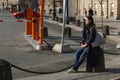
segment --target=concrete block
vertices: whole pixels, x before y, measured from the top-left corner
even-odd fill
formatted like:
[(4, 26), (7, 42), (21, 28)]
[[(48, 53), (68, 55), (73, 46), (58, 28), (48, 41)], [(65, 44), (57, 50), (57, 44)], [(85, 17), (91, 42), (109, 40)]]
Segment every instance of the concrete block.
[(69, 37), (71, 37), (71, 28), (70, 27), (66, 27), (64, 31), (64, 36)]
[(63, 23), (63, 18), (61, 17), (59, 17), (58, 20), (59, 23)]
[(38, 42), (34, 40), (32, 40), (31, 36), (27, 35), (24, 33), (23, 35), (28, 42), (37, 50), (48, 50), (49, 48), (49, 46), (45, 41), (44, 44), (40, 45), (39, 43), (38, 45)]
[(104, 51), (101, 47), (99, 51), (101, 52), (95, 57), (99, 56), (98, 57), (97, 65), (94, 67), (91, 66), (91, 64), (94, 64), (89, 60), (91, 60), (90, 53), (87, 57), (87, 62), (86, 71), (89, 72), (104, 72), (105, 70), (105, 64), (104, 55)]
[(48, 37), (48, 28), (46, 27), (43, 28), (44, 32), (43, 30), (43, 35), (44, 37)]
[[(55, 45), (52, 50), (53, 51), (60, 53), (70, 52), (71, 50), (70, 46), (66, 44), (60, 45), (62, 44), (55, 44)], [(61, 47), (62, 45), (62, 49)]]
[(75, 21), (76, 26), (80, 26), (80, 20), (76, 20), (76, 23)]
[(101, 47), (100, 49), (100, 53), (98, 59), (98, 65), (95, 67), (94, 72), (104, 72), (105, 70), (105, 64), (104, 55), (104, 51)]
[(117, 44), (116, 48), (120, 49), (120, 43), (118, 44)]
[(58, 17), (55, 17), (55, 21), (58, 21)]
[(109, 28), (109, 26), (108, 25), (104, 25), (103, 28), (102, 34), (103, 33), (105, 35), (110, 35)]
[(46, 44), (39, 45), (39, 43), (36, 48), (36, 50), (48, 50), (49, 48), (50, 47)]

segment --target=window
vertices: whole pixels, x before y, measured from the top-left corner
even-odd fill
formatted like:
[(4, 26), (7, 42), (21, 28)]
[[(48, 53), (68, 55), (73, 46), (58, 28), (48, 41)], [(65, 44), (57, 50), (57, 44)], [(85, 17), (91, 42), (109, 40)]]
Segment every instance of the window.
[(114, 5), (115, 4), (111, 3), (110, 10), (110, 16), (114, 16)]

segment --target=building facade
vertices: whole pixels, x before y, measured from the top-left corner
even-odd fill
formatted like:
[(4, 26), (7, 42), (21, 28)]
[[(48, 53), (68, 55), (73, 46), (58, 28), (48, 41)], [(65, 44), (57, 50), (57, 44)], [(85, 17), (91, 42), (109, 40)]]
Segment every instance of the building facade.
[(8, 8), (12, 9), (13, 7), (17, 8), (18, 11), (22, 10), (27, 7), (32, 7), (32, 8), (37, 10), (39, 5), (39, 0), (0, 0), (0, 9), (4, 9), (4, 11), (7, 7)]
[(6, 9), (8, 6), (10, 9), (11, 5), (17, 5), (18, 4), (18, 0), (0, 0), (0, 8), (2, 9)]
[[(103, 16), (107, 18), (112, 17), (114, 17), (116, 19), (120, 19), (120, 0), (75, 0), (75, 6), (76, 4), (75, 9), (75, 14), (77, 15), (81, 14), (80, 15), (84, 13), (84, 11), (85, 7), (88, 13), (89, 8), (92, 8), (94, 12), (94, 15), (98, 16), (102, 16), (100, 15), (103, 14)], [(102, 13), (101, 10), (101, 5), (102, 7)]]
[[(102, 13), (103, 15), (103, 17), (110, 18), (111, 17), (116, 19), (120, 19), (120, 0), (73, 0), (74, 2), (73, 1), (74, 7), (74, 15), (77, 16), (78, 19), (78, 16), (83, 14), (84, 13), (84, 9), (85, 7), (88, 13), (89, 8), (92, 8), (94, 12), (94, 16), (101, 16)], [(63, 0), (60, 0), (60, 3), (58, 3), (62, 6), (63, 6), (62, 3), (63, 5)], [(48, 0), (49, 2), (52, 1), (50, 2), (55, 1), (53, 0)], [(48, 5), (44, 5), (46, 6), (49, 8), (51, 7), (48, 7)], [(102, 9), (101, 11), (101, 7), (102, 5)], [(57, 8), (60, 6), (55, 7)], [(52, 6), (51, 2), (50, 4)], [(46, 11), (48, 11), (47, 8)], [(47, 2), (47, 0), (45, 1)], [(67, 0), (69, 1), (71, 0)]]

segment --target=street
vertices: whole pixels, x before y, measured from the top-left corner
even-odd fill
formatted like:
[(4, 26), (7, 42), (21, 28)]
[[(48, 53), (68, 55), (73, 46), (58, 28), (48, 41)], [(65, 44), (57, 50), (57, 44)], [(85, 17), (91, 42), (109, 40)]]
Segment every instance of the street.
[[(64, 68), (72, 64), (73, 62), (74, 56), (74, 52), (79, 48), (79, 44), (81, 39), (81, 32), (77, 31), (76, 31), (72, 29), (72, 37), (65, 37), (65, 42), (71, 46), (73, 50), (71, 51), (73, 52), (63, 54), (59, 54), (50, 50), (44, 50), (36, 51), (27, 41), (23, 36), (23, 34), (25, 31), (25, 22), (7, 21), (3, 21), (5, 22), (0, 22), (0, 59), (2, 59), (6, 60), (11, 63), (20, 67), (40, 72), (47, 72), (56, 71)], [(46, 78), (47, 76), (48, 75), (36, 74), (34, 74), (21, 71), (14, 68), (12, 68), (12, 71), (13, 79), (25, 78), (34, 76), (38, 76), (41, 75), (41, 79), (38, 80), (56, 80), (61, 78), (61, 80), (69, 80), (74, 79), (79, 80), (80, 78), (81, 80), (80, 75), (81, 74), (71, 75), (73, 77), (68, 76), (68, 74), (66, 74), (66, 77), (62, 77), (63, 75), (59, 76), (61, 77), (57, 77), (54, 75), (59, 75), (59, 73), (53, 74), (55, 78), (53, 79)], [(48, 29), (48, 38), (47, 36), (44, 40), (46, 41), (53, 46), (57, 43), (60, 43), (61, 39), (61, 29), (60, 25), (53, 24), (46, 22), (45, 21), (45, 25)], [(105, 73), (100, 75), (99, 77), (102, 77), (98, 80), (101, 80), (103, 76), (101, 75), (104, 75), (105, 76), (107, 80), (109, 80), (109, 78), (120, 76), (120, 71), (119, 64), (117, 65), (114, 63), (110, 65), (112, 66), (106, 66), (108, 69), (108, 73), (110, 74)], [(105, 40), (108, 42), (106, 44), (102, 46), (107, 52), (114, 53), (119, 52), (119, 50), (115, 49), (115, 47), (114, 46), (118, 43), (109, 40)], [(11, 13), (5, 12), (1, 11), (3, 12), (0, 12), (0, 19), (7, 20), (15, 20), (17, 19), (13, 18)], [(106, 64), (107, 64), (114, 59), (116, 59), (120, 57), (120, 55), (103, 54), (105, 55), (105, 60)], [(90, 80), (92, 80), (96, 78), (98, 76), (94, 74), (92, 75)], [(81, 67), (81, 68), (85, 68), (85, 62)], [(87, 77), (82, 77), (85, 79), (83, 80), (87, 80)], [(89, 72), (88, 74), (85, 76), (89, 76)], [(117, 72), (114, 71), (117, 70)], [(62, 73), (61, 71), (60, 73)], [(107, 76), (109, 77), (106, 77)]]

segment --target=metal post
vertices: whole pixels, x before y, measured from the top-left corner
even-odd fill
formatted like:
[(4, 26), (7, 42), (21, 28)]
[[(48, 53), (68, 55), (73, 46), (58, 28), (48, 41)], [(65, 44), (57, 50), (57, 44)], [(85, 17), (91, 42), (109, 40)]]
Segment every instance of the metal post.
[(63, 22), (62, 33), (61, 46), (61, 52), (62, 54), (62, 50), (64, 42), (64, 32), (65, 24), (65, 20), (66, 8), (66, 0), (63, 0)]
[(52, 15), (53, 19), (54, 20), (55, 20), (56, 14), (55, 4), (55, 0), (53, 0), (53, 14), (52, 12), (53, 16)]

